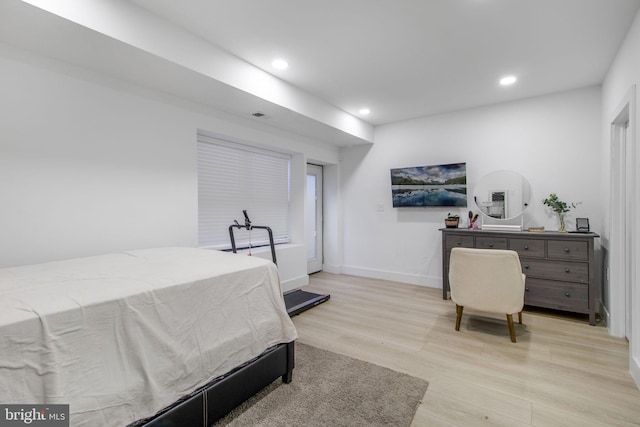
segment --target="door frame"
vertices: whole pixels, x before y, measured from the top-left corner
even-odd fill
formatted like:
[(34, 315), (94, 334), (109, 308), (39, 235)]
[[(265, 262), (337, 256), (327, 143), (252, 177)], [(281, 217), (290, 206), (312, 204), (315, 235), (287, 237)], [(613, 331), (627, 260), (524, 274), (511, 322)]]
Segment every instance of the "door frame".
[[(640, 164), (640, 151), (637, 138), (636, 86), (632, 85), (614, 113), (610, 122), (611, 162), (611, 202), (609, 208), (610, 227), (609, 232), (609, 262), (604, 277), (610, 277), (608, 283), (609, 333), (614, 336), (621, 337), (627, 336), (629, 343), (629, 368), (636, 385), (640, 389), (640, 315), (633, 316), (633, 311), (640, 308), (640, 286), (637, 266), (640, 261), (640, 227), (635, 219), (639, 213), (638, 202), (640, 195), (640, 174), (635, 172)], [(630, 187), (623, 188), (620, 182), (623, 178)], [(621, 146), (623, 142), (629, 150), (625, 152)], [(628, 159), (623, 158), (623, 153), (632, 158)], [(627, 234), (632, 237), (629, 242), (626, 238)], [(625, 169), (632, 169), (626, 174)], [(625, 288), (625, 281), (630, 288)]]
[(610, 258), (608, 275), (605, 271), (605, 276), (608, 280), (609, 304), (609, 317), (608, 326), (611, 335), (622, 337), (626, 336), (626, 320), (627, 312), (626, 289), (628, 285), (629, 271), (627, 239), (628, 229), (628, 195), (627, 164), (625, 157), (626, 151), (626, 139), (628, 128), (628, 103), (623, 108), (611, 123), (611, 196), (610, 219)]
[[(633, 174), (628, 173), (630, 167), (632, 172), (636, 166), (633, 122), (635, 87), (632, 87), (616, 110), (613, 118), (610, 122), (611, 160), (611, 186), (610, 223), (610, 248), (609, 265), (604, 277), (608, 278), (609, 331), (611, 335), (622, 337), (627, 335), (627, 317), (632, 314), (627, 312), (627, 298), (628, 292), (625, 286), (631, 286), (635, 281), (635, 263), (631, 261), (636, 255), (634, 239), (628, 244), (627, 235), (633, 236), (637, 230), (635, 222), (630, 220), (636, 212), (634, 201), (633, 192), (638, 190), (635, 184)], [(631, 163), (626, 157), (631, 154)], [(628, 146), (632, 153), (627, 153)], [(628, 254), (629, 248), (632, 253)]]
[[(310, 190), (307, 185), (306, 191), (305, 222), (307, 230), (306, 236), (307, 256), (307, 274), (311, 274), (322, 270), (324, 258), (323, 253), (323, 167), (320, 165), (308, 163), (307, 168), (306, 177), (312, 175), (316, 177), (314, 194), (310, 194)], [(309, 204), (311, 200), (315, 201), (315, 208), (313, 218), (309, 217), (310, 211)], [(309, 246), (313, 244), (315, 246), (314, 250), (315, 258), (308, 258)], [(315, 226), (311, 230), (309, 222), (313, 219), (315, 220)]]

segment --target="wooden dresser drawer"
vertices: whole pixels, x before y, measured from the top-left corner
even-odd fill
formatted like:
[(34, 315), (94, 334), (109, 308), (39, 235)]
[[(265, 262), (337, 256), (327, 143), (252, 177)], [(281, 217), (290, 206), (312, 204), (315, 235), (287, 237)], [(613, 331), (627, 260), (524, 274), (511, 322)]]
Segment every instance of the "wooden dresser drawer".
[(482, 249), (507, 249), (507, 238), (495, 237), (490, 237), (480, 236), (476, 238), (476, 242), (475, 247)]
[(546, 260), (521, 258), (522, 270), (527, 277), (534, 277), (571, 282), (584, 283), (589, 283), (589, 263), (565, 261), (552, 261)]
[(589, 290), (587, 285), (565, 282), (561, 282), (527, 277), (525, 284), (525, 304), (528, 305), (581, 313), (589, 313)]
[(578, 242), (555, 240), (548, 240), (548, 257), (552, 259), (584, 260), (584, 261), (588, 260), (588, 242)]
[(471, 236), (446, 235), (446, 249), (449, 250), (455, 247), (461, 247), (474, 248), (474, 238), (475, 237)]
[(539, 257), (541, 258), (545, 256), (545, 241), (536, 239), (511, 238), (509, 241), (509, 249), (516, 251), (522, 257)]

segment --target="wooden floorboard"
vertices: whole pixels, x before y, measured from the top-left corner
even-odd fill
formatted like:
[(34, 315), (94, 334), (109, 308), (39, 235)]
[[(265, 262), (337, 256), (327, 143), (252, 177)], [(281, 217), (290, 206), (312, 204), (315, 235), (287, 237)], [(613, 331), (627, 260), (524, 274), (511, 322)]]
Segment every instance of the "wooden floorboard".
[(442, 300), (441, 290), (380, 280), (320, 272), (311, 276), (307, 291), (332, 294), (330, 300), (293, 318), (301, 342), (374, 363), (427, 380), (430, 385), (416, 413), (412, 426), (640, 426), (640, 392), (628, 372), (628, 341), (612, 337), (602, 325), (590, 326), (584, 317), (540, 311), (524, 311), (522, 326), (516, 323), (517, 344), (511, 343), (505, 316), (465, 310), (460, 331), (455, 331), (455, 304)]

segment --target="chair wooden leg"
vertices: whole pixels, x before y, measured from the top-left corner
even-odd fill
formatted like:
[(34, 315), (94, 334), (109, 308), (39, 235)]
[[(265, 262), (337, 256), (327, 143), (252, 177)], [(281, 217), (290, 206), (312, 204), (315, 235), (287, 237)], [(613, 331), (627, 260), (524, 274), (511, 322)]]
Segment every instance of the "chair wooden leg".
[(456, 303), (456, 319), (455, 330), (458, 331), (459, 331), (460, 327), (463, 310), (463, 306), (457, 305)]
[(516, 338), (514, 325), (513, 318), (512, 314), (506, 314), (507, 318), (510, 336), (512, 342), (515, 343), (516, 343)]
[(518, 314), (518, 320), (519, 324), (522, 324), (522, 312), (521, 310)]

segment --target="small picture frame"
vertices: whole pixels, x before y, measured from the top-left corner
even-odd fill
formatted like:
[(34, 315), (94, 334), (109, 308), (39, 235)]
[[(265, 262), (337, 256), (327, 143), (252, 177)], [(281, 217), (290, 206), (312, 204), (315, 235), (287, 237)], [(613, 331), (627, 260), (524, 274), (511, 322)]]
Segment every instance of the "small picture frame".
[(576, 230), (577, 232), (586, 233), (590, 232), (589, 222), (589, 218), (576, 218)]

